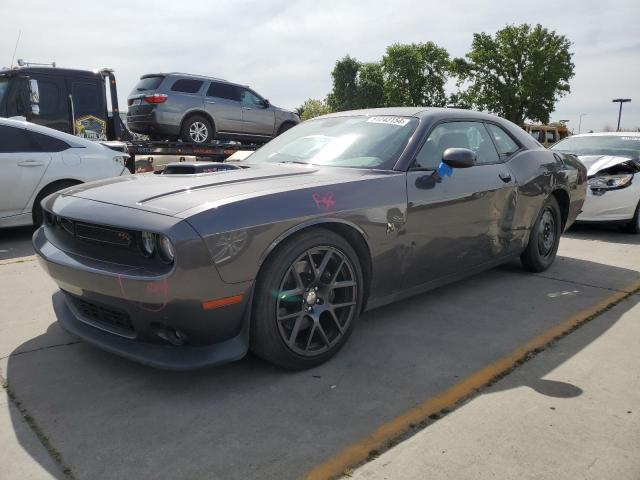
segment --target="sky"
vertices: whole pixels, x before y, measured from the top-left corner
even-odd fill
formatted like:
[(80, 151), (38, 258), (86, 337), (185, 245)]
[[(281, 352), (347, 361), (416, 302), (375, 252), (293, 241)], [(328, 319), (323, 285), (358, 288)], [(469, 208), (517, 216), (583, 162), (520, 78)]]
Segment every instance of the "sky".
[(455, 0), (448, 1), (282, 0), (137, 1), (106, 0), (101, 2), (33, 0), (0, 0), (4, 21), (0, 23), (0, 67), (10, 65), (19, 31), (21, 35), (15, 57), (34, 62), (56, 62), (59, 67), (91, 69), (105, 66), (115, 69), (121, 106), (126, 105), (126, 97), (140, 76), (147, 73), (175, 71), (214, 76), (249, 85), (277, 106), (295, 108), (308, 98), (324, 98), (331, 88), (331, 72), (336, 60), (348, 54), (362, 61), (379, 61), (389, 44), (432, 41), (448, 50), (452, 57), (462, 57), (469, 50), (474, 32), (494, 33), (507, 24), (538, 23), (568, 37), (572, 44), (575, 77), (571, 81), (571, 93), (557, 103), (552, 120), (569, 120), (568, 125), (577, 133), (581, 113), (582, 132), (616, 126), (618, 110), (613, 98), (623, 97), (633, 99), (623, 107), (622, 128), (640, 128), (640, 0), (579, 1)]

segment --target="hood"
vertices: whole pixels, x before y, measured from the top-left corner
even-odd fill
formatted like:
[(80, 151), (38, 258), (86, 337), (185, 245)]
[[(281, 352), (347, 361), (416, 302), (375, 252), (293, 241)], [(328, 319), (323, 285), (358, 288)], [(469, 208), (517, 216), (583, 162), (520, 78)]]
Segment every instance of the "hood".
[(621, 164), (638, 165), (638, 162), (633, 160), (628, 157), (605, 155), (579, 155), (578, 158), (587, 168), (587, 175), (590, 177), (601, 171)]
[(248, 165), (244, 168), (197, 175), (170, 175), (140, 174), (81, 184), (65, 191), (63, 195), (75, 197), (173, 216), (177, 216), (181, 212), (206, 204), (216, 207), (244, 198), (319, 185), (344, 182), (356, 179), (365, 175), (365, 171), (348, 168), (303, 166), (299, 165), (263, 164), (259, 165)]

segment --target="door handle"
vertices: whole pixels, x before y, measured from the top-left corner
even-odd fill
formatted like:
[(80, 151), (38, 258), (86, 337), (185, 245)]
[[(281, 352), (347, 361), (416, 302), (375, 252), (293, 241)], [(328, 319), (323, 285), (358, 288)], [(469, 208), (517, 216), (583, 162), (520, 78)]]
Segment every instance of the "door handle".
[(43, 166), (45, 162), (34, 160), (26, 160), (22, 161), (19, 161), (17, 164), (18, 166), (29, 167)]
[(206, 101), (206, 103), (210, 104), (214, 104), (217, 102), (213, 101)]
[(248, 107), (244, 107), (245, 110), (252, 110), (252, 108)]
[(506, 183), (507, 183), (511, 182), (512, 178), (510, 173), (506, 173), (500, 172), (498, 175), (501, 180)]

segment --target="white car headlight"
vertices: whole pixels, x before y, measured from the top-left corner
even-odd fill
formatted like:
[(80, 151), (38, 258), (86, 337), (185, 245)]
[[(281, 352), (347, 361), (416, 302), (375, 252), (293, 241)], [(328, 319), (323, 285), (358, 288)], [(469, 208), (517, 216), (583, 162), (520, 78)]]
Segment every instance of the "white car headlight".
[(631, 184), (631, 180), (633, 179), (633, 174), (623, 174), (619, 175), (603, 175), (590, 178), (588, 181), (589, 186), (593, 189), (618, 189), (623, 188)]
[(145, 231), (141, 232), (140, 243), (141, 251), (145, 257), (151, 257), (155, 250), (155, 234), (148, 232)]

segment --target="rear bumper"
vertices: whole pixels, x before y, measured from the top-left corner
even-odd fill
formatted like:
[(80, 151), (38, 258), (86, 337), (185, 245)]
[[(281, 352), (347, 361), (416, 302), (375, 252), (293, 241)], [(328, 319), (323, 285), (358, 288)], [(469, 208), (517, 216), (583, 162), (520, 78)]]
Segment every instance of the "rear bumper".
[(136, 133), (143, 134), (168, 135), (175, 136), (180, 134), (180, 125), (163, 121), (159, 116), (155, 110), (148, 113), (135, 114), (127, 113), (127, 127), (132, 131)]
[[(63, 251), (48, 238), (46, 227), (41, 227), (33, 235), (33, 245), (41, 265), (61, 289), (53, 297), (54, 310), (59, 322), (67, 331), (93, 345), (137, 362), (164, 369), (183, 370), (231, 362), (244, 356), (248, 349), (252, 282), (231, 285), (223, 283), (202, 245), (202, 262), (191, 269), (184, 269), (178, 266), (168, 275), (156, 276), (147, 271), (122, 266), (122, 272), (113, 269), (118, 265), (83, 257)], [(241, 297), (241, 301), (218, 308), (205, 309), (202, 303), (208, 299), (218, 299), (234, 296)], [(192, 260), (198, 260), (198, 252), (193, 252)]]

